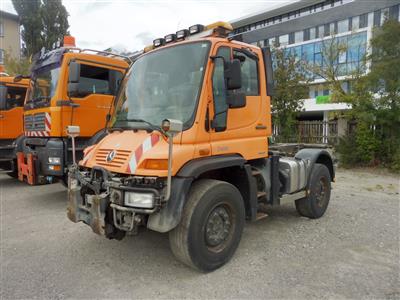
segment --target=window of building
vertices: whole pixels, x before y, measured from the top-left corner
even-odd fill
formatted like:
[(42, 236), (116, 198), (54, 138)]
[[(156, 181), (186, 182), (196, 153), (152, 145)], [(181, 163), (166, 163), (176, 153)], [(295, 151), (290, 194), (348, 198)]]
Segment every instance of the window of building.
[(1, 37), (4, 36), (4, 27), (3, 22), (0, 22), (0, 35)]
[(381, 24), (381, 11), (379, 10), (375, 11), (374, 10), (373, 17), (373, 25), (376, 26), (380, 26)]
[(380, 25), (384, 25), (383, 24), (387, 19), (389, 19), (390, 15), (389, 16), (390, 11), (389, 8), (384, 8), (386, 9), (382, 9), (381, 12), (381, 21)]
[(345, 50), (343, 51), (341, 51), (338, 56), (338, 62), (339, 64), (344, 63), (346, 63), (347, 59), (347, 54)]
[(310, 40), (310, 29), (308, 28), (309, 29), (305, 29), (303, 34), (304, 34), (303, 40), (306, 41)]
[(347, 19), (339, 21), (338, 20), (337, 27), (338, 28), (337, 31), (339, 33), (343, 33), (349, 31), (349, 20)]
[(271, 38), (267, 41), (269, 41), (269, 45), (270, 47), (274, 47), (276, 43), (276, 38)]
[(360, 15), (359, 18), (359, 28), (364, 28), (368, 26), (368, 14), (362, 14), (364, 15)]
[(317, 28), (313, 27), (309, 29), (309, 37), (311, 40), (316, 38), (316, 29)]
[(314, 43), (310, 43), (302, 46), (302, 57), (305, 62), (309, 64), (313, 64), (314, 52)]
[(352, 18), (352, 30), (358, 30), (360, 27), (360, 16), (356, 16)]
[(390, 19), (397, 20), (398, 20), (399, 16), (399, 11), (400, 5), (395, 5), (389, 8), (389, 15)]
[(328, 96), (330, 93), (329, 89), (324, 89), (323, 92), (323, 96)]
[(325, 35), (325, 25), (322, 25), (318, 27), (318, 38), (323, 38)]
[(289, 35), (287, 34), (285, 35), (281, 35), (279, 38), (279, 45), (281, 46), (285, 46), (289, 44)]
[(2, 49), (0, 49), (0, 64), (4, 64), (4, 50)]
[(370, 12), (368, 15), (367, 27), (368, 26), (373, 26), (374, 18), (374, 12)]
[(296, 33), (295, 31), (294, 37), (295, 43), (298, 43), (303, 42), (304, 34), (303, 36), (303, 31), (297, 31)]
[(337, 32), (336, 27), (336, 23), (334, 22), (332, 23), (330, 23), (329, 26), (329, 31), (330, 35), (333, 35)]

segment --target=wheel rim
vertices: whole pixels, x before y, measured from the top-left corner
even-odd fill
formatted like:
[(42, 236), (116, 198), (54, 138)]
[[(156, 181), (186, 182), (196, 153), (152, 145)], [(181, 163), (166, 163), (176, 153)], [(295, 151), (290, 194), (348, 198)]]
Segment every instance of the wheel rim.
[(328, 191), (328, 182), (326, 178), (325, 177), (321, 177), (316, 186), (316, 188), (315, 197), (317, 206), (321, 208), (325, 205), (327, 201)]
[(227, 204), (218, 205), (212, 209), (207, 219), (205, 227), (205, 241), (207, 246), (210, 251), (218, 252), (225, 248), (231, 238), (233, 234), (234, 226), (234, 215), (231, 208)]

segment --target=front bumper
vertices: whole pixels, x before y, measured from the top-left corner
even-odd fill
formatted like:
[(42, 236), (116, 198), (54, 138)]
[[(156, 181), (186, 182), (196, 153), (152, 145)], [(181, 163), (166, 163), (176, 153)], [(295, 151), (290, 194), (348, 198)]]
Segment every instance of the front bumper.
[[(38, 158), (38, 168), (37, 173), (41, 175), (48, 176), (55, 176), (60, 177), (64, 175), (65, 163), (65, 144), (63, 139), (59, 138), (26, 138), (25, 140), (24, 155), (30, 153), (34, 155)], [(57, 169), (53, 167), (56, 166), (49, 163), (49, 157), (60, 157), (60, 164), (56, 165)]]
[[(92, 184), (93, 173), (89, 176), (76, 169), (71, 169), (69, 175), (68, 203), (67, 214), (68, 218), (73, 222), (82, 222), (88, 225), (95, 233), (111, 239), (120, 239), (127, 233), (132, 234), (136, 234), (139, 225), (144, 225), (146, 219), (145, 217), (154, 213), (160, 208), (160, 194), (156, 189), (144, 188), (135, 188), (127, 187), (105, 179), (103, 183), (97, 184)], [(149, 209), (135, 208), (124, 206), (124, 191), (139, 190), (148, 192), (151, 191), (155, 194), (156, 203), (154, 208)], [(108, 172), (103, 169), (102, 172)]]

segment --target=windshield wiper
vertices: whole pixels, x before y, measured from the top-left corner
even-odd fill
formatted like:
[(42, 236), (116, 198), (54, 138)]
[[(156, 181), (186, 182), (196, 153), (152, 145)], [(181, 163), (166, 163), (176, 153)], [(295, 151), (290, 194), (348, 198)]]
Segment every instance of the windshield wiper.
[(145, 120), (141, 119), (124, 119), (126, 120), (121, 120), (119, 121), (134, 122), (143, 123), (147, 125), (152, 131), (158, 131), (162, 133), (162, 131), (160, 127), (153, 124)]

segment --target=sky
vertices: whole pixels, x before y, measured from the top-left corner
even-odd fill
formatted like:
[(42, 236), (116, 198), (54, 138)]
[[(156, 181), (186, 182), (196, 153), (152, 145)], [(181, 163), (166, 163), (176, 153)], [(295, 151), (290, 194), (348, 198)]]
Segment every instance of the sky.
[[(142, 49), (155, 39), (188, 27), (194, 24), (202, 24), (206, 25), (218, 21), (230, 21), (251, 14), (284, 5), (295, 0), (174, 0), (168, 1), (154, 0), (62, 0), (69, 14), (70, 33), (74, 36), (78, 47), (102, 50), (111, 47), (120, 51), (127, 51), (131, 52)], [(0, 10), (15, 13), (11, 0), (0, 0)]]

